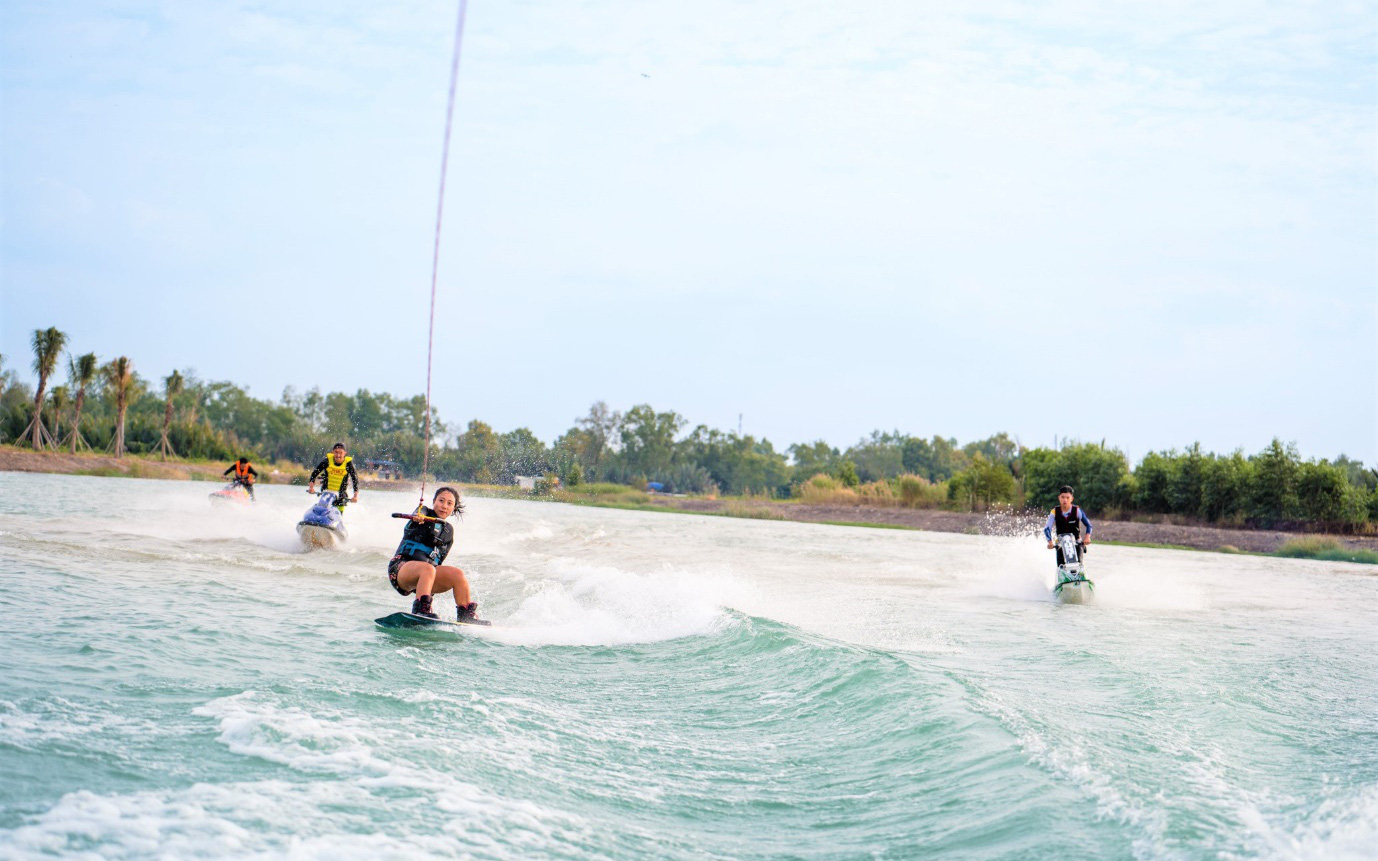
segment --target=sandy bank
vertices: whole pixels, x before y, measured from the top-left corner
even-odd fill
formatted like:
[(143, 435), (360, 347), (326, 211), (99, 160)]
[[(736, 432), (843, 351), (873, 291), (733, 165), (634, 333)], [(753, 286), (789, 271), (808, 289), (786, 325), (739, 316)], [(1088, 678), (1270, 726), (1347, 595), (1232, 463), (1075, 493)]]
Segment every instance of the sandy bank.
[[(226, 481), (222, 473), (230, 463), (189, 462), (177, 460), (162, 461), (155, 456), (128, 454), (121, 458), (95, 453), (40, 452), (0, 445), (0, 471), (51, 473), (113, 477), (124, 477), (181, 480)], [(307, 471), (299, 468), (284, 465), (266, 466), (254, 463), (261, 483), (277, 484), (304, 483)]]

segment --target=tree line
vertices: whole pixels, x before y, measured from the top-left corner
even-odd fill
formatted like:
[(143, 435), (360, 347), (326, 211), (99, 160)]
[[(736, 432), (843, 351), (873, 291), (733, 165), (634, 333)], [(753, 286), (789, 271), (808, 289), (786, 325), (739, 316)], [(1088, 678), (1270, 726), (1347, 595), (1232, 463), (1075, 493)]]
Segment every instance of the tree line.
[[(518, 476), (541, 476), (569, 487), (598, 482), (644, 487), (654, 481), (666, 492), (744, 495), (815, 502), (984, 510), (995, 506), (1045, 508), (1055, 504), (1058, 486), (1072, 484), (1079, 503), (1100, 516), (1171, 515), (1202, 522), (1267, 527), (1287, 525), (1365, 530), (1378, 523), (1378, 472), (1342, 455), (1333, 461), (1302, 459), (1294, 446), (1276, 440), (1256, 455), (1204, 453), (1199, 446), (1149, 453), (1132, 470), (1124, 453), (1101, 442), (1026, 448), (1003, 432), (965, 445), (952, 438), (878, 431), (842, 450), (822, 440), (777, 449), (770, 440), (688, 423), (680, 414), (641, 404), (620, 413), (599, 401), (548, 446), (526, 427), (503, 433), (476, 419), (460, 431), (432, 417), (431, 474), (444, 480), (510, 486)], [(402, 398), (361, 389), (354, 393), (286, 390), (277, 402), (259, 399), (231, 382), (202, 380), (192, 371), (174, 371), (154, 385), (139, 375), (128, 356), (102, 362), (93, 354), (66, 354), (66, 335), (53, 327), (33, 335), (35, 388), (22, 383), (0, 355), (0, 440), (42, 449), (87, 450), (228, 461), (240, 455), (312, 466), (335, 441), (344, 440), (356, 456), (391, 461), (407, 476), (418, 476), (423, 464), (426, 405), (423, 395)], [(50, 386), (64, 369), (66, 382)]]

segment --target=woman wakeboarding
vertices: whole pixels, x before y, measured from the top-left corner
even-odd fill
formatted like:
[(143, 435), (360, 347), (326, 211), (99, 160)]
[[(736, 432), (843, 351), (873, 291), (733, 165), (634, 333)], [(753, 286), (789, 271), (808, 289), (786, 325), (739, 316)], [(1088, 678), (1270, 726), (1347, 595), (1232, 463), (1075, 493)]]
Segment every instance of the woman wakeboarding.
[(442, 486), (436, 490), (431, 508), (420, 504), (405, 527), (402, 540), (388, 567), (389, 582), (398, 593), (404, 596), (416, 594), (411, 611), (413, 615), (431, 618), (439, 618), (432, 608), (433, 595), (453, 591), (456, 604), (456, 622), (484, 625), (491, 624), (476, 617), (477, 603), (470, 600), (470, 587), (463, 571), (455, 566), (442, 564), (451, 550), (454, 539), (454, 530), (447, 518), (464, 512), (458, 492), (449, 486)]

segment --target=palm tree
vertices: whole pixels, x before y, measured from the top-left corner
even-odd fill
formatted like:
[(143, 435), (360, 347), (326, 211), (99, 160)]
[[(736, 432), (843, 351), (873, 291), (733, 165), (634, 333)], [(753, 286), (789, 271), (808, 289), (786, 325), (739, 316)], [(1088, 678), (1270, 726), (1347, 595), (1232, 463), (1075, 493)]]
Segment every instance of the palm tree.
[(125, 421), (130, 391), (133, 381), (132, 363), (127, 357), (121, 356), (107, 364), (103, 369), (108, 385), (115, 395), (117, 416), (114, 437), (111, 441), (115, 458), (122, 458), (124, 451)]
[(20, 437), (31, 433), (31, 445), (36, 450), (43, 450), (49, 443), (56, 447), (56, 442), (43, 424), (42, 419), (42, 411), (48, 378), (55, 368), (59, 356), (67, 340), (66, 334), (53, 327), (43, 330), (35, 330), (31, 342), (35, 357), (32, 368), (39, 378), (37, 390), (35, 396), (33, 421)]
[(69, 357), (68, 367), (69, 381), (77, 390), (75, 405), (75, 414), (70, 439), (71, 453), (76, 454), (79, 443), (90, 449), (80, 432), (80, 421), (87, 389), (94, 378), (98, 368), (98, 361), (95, 353), (88, 353), (74, 360)]
[(165, 380), (166, 403), (164, 423), (160, 443), (160, 450), (164, 461), (168, 455), (176, 456), (169, 439), (169, 432), (173, 406), (173, 399), (184, 389), (184, 379), (178, 371), (174, 370)]

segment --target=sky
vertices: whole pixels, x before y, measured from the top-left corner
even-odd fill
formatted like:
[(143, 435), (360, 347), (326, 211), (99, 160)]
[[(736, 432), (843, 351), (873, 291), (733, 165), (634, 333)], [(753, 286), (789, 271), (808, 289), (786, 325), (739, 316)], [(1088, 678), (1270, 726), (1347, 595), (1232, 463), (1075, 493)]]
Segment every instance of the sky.
[[(1375, 2), (931, 2), (471, 0), (463, 41), (438, 274), (432, 402), (454, 429), (477, 417), (503, 432), (525, 426), (550, 443), (600, 400), (621, 411), (643, 402), (697, 424), (769, 438), (778, 447), (821, 439), (843, 449), (876, 429), (970, 441), (1005, 431), (1027, 446), (1104, 440), (1130, 457), (1200, 443), (1207, 451), (1257, 453), (1275, 436), (1317, 459), (1344, 454), (1378, 466), (1378, 6)], [(32, 330), (58, 326), (74, 351), (127, 356), (150, 381), (181, 369), (276, 400), (286, 388), (423, 394), (435, 218), (456, 5), (449, 2), (9, 1), (0, 6), (0, 354), (28, 381)]]

